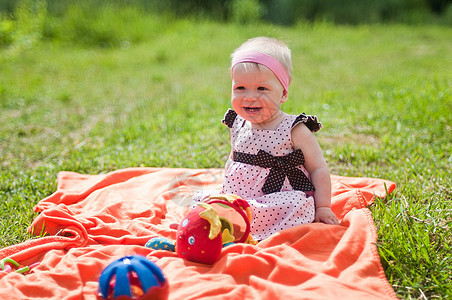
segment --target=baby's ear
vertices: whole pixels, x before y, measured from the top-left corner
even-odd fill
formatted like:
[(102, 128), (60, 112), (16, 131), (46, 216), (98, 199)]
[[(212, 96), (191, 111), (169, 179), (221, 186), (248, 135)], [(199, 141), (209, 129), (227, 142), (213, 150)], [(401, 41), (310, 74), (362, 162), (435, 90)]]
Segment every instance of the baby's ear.
[(281, 103), (285, 103), (287, 101), (288, 97), (288, 92), (289, 91), (285, 90), (283, 92)]

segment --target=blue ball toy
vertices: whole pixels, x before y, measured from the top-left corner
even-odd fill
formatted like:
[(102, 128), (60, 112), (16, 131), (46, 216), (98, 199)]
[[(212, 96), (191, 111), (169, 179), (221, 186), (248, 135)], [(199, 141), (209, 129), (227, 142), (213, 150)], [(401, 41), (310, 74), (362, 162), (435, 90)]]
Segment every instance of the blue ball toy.
[(121, 299), (166, 299), (168, 295), (168, 287), (166, 278), (158, 266), (143, 256), (137, 255), (132, 255), (121, 258), (113, 262), (104, 269), (99, 279), (99, 299), (112, 299), (116, 300)]

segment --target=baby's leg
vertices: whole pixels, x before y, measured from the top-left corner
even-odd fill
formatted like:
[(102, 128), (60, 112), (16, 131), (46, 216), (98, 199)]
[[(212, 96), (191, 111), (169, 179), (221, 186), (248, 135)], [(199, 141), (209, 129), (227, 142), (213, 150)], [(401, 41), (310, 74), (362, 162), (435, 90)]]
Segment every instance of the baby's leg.
[(189, 208), (192, 209), (196, 207), (198, 203), (204, 202), (209, 196), (217, 194), (220, 194), (221, 191), (219, 190), (197, 190), (193, 195), (192, 199), (190, 203)]

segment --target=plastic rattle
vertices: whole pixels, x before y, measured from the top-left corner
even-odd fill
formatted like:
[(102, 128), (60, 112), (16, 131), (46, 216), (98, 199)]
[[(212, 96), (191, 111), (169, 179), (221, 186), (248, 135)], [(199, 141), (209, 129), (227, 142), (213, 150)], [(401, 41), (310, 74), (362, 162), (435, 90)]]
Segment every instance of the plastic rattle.
[[(37, 262), (29, 266), (22, 266), (17, 262), (14, 260), (10, 258), (5, 258), (0, 261), (1, 272), (2, 271), (7, 273), (15, 271), (13, 272), (24, 274), (31, 271), (31, 270), (36, 267), (41, 263)], [(14, 270), (11, 265), (13, 265), (16, 269)]]
[(159, 267), (143, 256), (137, 255), (123, 257), (113, 262), (104, 269), (99, 279), (99, 292), (98, 299), (154, 299), (166, 299), (168, 295), (168, 286), (166, 278)]

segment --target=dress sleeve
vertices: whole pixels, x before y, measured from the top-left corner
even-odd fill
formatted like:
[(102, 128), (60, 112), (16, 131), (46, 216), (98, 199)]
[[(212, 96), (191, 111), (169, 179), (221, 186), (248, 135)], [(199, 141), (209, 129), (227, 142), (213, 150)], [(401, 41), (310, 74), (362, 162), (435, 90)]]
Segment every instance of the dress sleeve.
[(224, 118), (222, 121), (222, 123), (230, 128), (232, 128), (234, 122), (237, 116), (237, 113), (232, 109), (227, 109), (229, 110), (225, 113)]
[(318, 132), (322, 127), (322, 125), (318, 120), (317, 116), (307, 115), (304, 113), (302, 113), (296, 118), (292, 125), (292, 128), (298, 124), (300, 123), (304, 123), (312, 132)]

